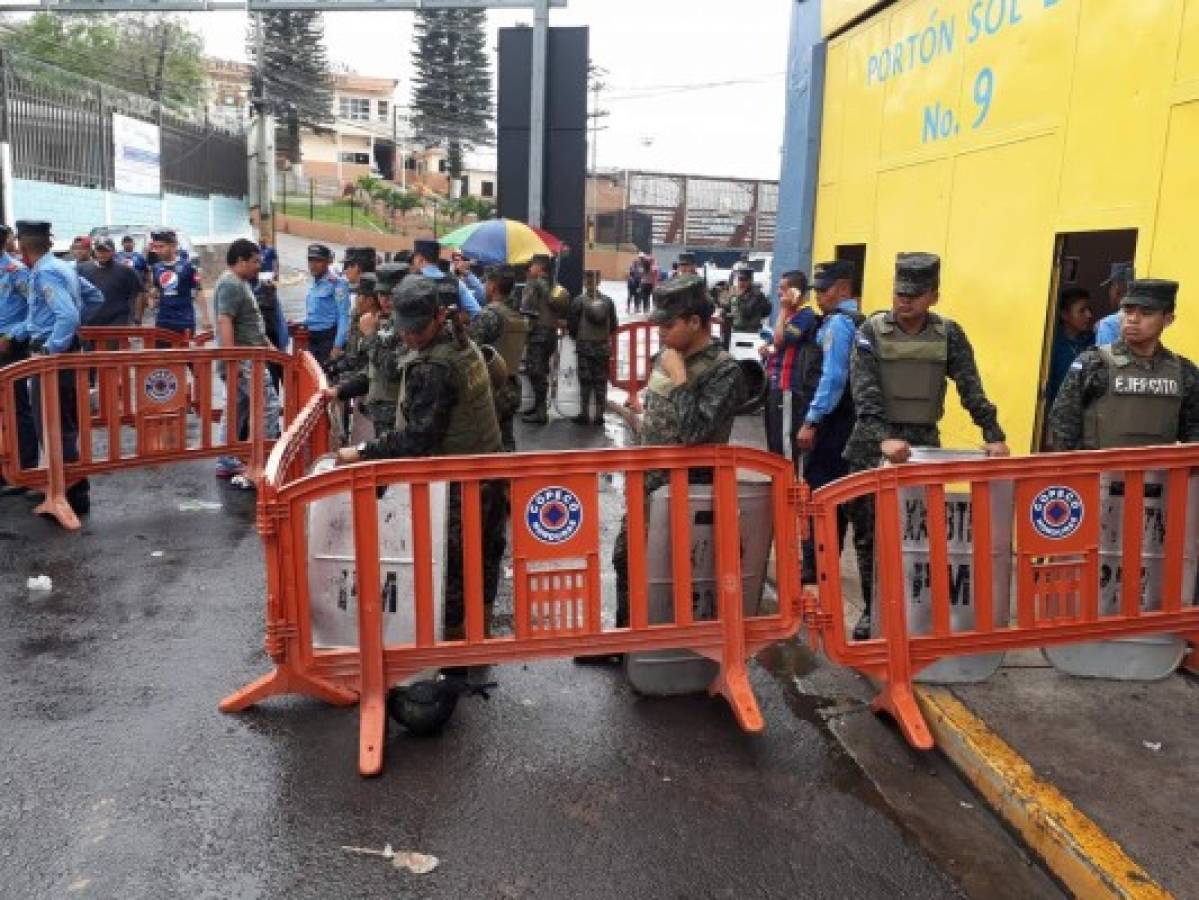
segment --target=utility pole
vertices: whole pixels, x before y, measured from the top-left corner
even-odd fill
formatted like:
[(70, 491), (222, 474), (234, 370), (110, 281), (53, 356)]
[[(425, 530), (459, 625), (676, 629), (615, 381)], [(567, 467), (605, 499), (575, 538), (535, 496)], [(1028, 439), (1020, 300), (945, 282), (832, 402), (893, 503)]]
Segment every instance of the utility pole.
[(528, 223), (535, 227), (540, 227), (542, 223), (547, 79), (547, 55), (549, 20), (549, 0), (535, 0), (534, 24), (532, 38), (530, 103), (530, 147), (529, 154)]
[(263, 230), (266, 222), (270, 221), (272, 201), (269, 166), (274, 162), (268, 159), (268, 139), (267, 130), (271, 125), (265, 75), (265, 21), (263, 12), (255, 12), (255, 45), (257, 76), (257, 89), (254, 103), (258, 118), (256, 160), (260, 234)]
[(590, 231), (587, 237), (590, 246), (594, 246), (597, 227), (598, 204), (597, 199), (598, 155), (598, 133), (602, 130), (599, 126), (600, 120), (610, 115), (609, 111), (600, 109), (600, 94), (607, 84), (600, 79), (609, 72), (602, 67), (589, 64), (588, 74), (591, 80), (589, 87), (593, 94), (592, 108), (588, 115), (591, 120), (591, 151), (590, 182), (588, 220)]

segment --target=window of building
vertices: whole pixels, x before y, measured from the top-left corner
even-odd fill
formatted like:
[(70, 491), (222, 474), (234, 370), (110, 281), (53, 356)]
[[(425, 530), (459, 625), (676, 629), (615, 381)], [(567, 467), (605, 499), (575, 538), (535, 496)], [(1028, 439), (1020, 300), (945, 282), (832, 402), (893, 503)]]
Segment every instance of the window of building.
[(370, 158), (369, 153), (363, 152), (352, 152), (344, 151), (339, 154), (339, 161), (343, 163), (348, 163), (366, 165), (370, 165)]
[(404, 161), (404, 168), (409, 171), (415, 171), (417, 168), (417, 164), (415, 159), (411, 157), (406, 157)]
[(485, 180), (481, 182), (481, 196), (484, 198), (490, 198), (494, 197), (494, 182)]
[(389, 102), (385, 100), (377, 100), (377, 117), (379, 121), (387, 121), (389, 113)]
[(369, 99), (346, 97), (340, 97), (339, 102), (339, 114), (341, 118), (359, 121), (369, 121), (371, 112)]
[(438, 173), (445, 173), (447, 170), (447, 161), (444, 159), (440, 159), (438, 162)]

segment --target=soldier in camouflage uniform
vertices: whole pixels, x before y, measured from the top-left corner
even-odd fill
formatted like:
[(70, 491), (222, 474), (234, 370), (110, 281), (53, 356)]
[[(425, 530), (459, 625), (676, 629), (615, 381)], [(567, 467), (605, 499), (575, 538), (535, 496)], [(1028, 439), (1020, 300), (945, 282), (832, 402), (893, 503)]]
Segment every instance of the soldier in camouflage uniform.
[[(383, 437), (338, 451), (339, 465), (366, 460), (496, 453), (501, 451), (499, 426), (495, 416), (489, 376), (480, 349), (468, 339), (457, 340), (446, 326), (447, 309), (439, 305), (437, 283), (422, 275), (408, 275), (395, 293), (394, 322), (407, 350), (400, 361), (401, 396), (394, 429)], [(481, 492), (483, 595), (489, 632), (504, 548), (508, 503), (506, 481), (483, 482)], [(450, 484), (447, 518), (444, 608), (446, 640), (461, 640), (464, 635), (462, 516), (460, 484)]]
[[(897, 258), (892, 310), (873, 314), (857, 330), (850, 379), (857, 419), (843, 455), (853, 472), (874, 468), (886, 460), (896, 465), (908, 460), (912, 446), (940, 447), (938, 423), (943, 414), (947, 378), (954, 380), (963, 405), (982, 432), (988, 456), (1009, 456), (995, 406), (987, 400), (969, 340), (959, 325), (929, 311), (939, 300), (940, 258), (927, 253), (899, 253)], [(851, 502), (849, 510), (863, 593), (864, 611), (853, 632), (855, 641), (870, 638), (874, 575), (874, 498), (867, 497)]]
[(360, 408), (371, 418), (377, 439), (394, 429), (400, 387), (398, 363), (403, 346), (400, 335), (393, 329), (391, 315), (391, 293), (407, 271), (407, 265), (391, 263), (380, 267), (375, 275), (363, 275), (359, 295), (373, 283), (375, 308), (361, 315), (358, 325), (361, 336), (354, 355), (357, 361), (356, 369), (342, 378), (336, 388), (336, 400), (347, 401), (359, 397), (366, 397)]
[(529, 331), (529, 320), (512, 308), (511, 295), (515, 286), (515, 272), (509, 267), (505, 266), (488, 271), (484, 287), (486, 304), (468, 327), (469, 337), (481, 347), (490, 346), (499, 354), (507, 370), (507, 378), (502, 388), (493, 390), (496, 414), (499, 424), (503, 449), (507, 452), (515, 452), (516, 448), (513, 425), (514, 417), (520, 406), (521, 392), (518, 374)]
[[(585, 272), (584, 292), (573, 301), (568, 317), (568, 331), (576, 342), (578, 378), (581, 392), (581, 412), (571, 420), (580, 425), (603, 425), (606, 406), (611, 350), (611, 335), (616, 331), (618, 323), (616, 307), (612, 298), (599, 292), (600, 272), (593, 270)], [(592, 394), (597, 402), (594, 420), (587, 414)]]
[[(682, 276), (656, 288), (650, 321), (660, 328), (663, 349), (654, 358), (639, 430), (639, 442), (641, 446), (722, 444), (728, 442), (745, 387), (739, 366), (710, 336), (710, 320), (714, 309), (699, 276)], [(617, 580), (617, 625), (624, 628), (628, 623), (628, 542), (626, 518), (614, 545), (613, 559)], [(669, 482), (668, 472), (652, 469), (645, 476), (646, 497)], [(690, 483), (711, 484), (711, 470), (690, 469)]]
[(557, 348), (558, 334), (557, 321), (568, 312), (569, 297), (554, 285), (549, 276), (551, 261), (547, 255), (536, 255), (531, 260), (521, 308), (535, 314), (527, 343), (525, 369), (533, 389), (535, 404), (534, 409), (522, 416), (523, 421), (533, 424), (547, 424), (548, 381), (551, 360)]
[(1072, 363), (1048, 419), (1054, 450), (1088, 450), (1199, 442), (1199, 369), (1189, 360), (1163, 347), (1161, 333), (1173, 322), (1178, 284), (1170, 280), (1135, 279), (1120, 303), (1121, 338), (1115, 343), (1083, 352)]

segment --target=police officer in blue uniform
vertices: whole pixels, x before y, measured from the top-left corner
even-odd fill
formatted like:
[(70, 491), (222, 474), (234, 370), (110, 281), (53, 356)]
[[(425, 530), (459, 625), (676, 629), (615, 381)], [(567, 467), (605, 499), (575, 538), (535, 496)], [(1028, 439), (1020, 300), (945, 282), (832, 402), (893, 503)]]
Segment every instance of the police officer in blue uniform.
[[(80, 344), (77, 335), (80, 320), (81, 298), (80, 279), (69, 265), (52, 255), (51, 223), (39, 221), (17, 221), (16, 226), (22, 256), (31, 262), (27, 317), (16, 338), (28, 341), (30, 352), (41, 354), (57, 354), (80, 351)], [(69, 463), (78, 461), (78, 426), (74, 371), (64, 370), (58, 376), (63, 461)], [(89, 482), (84, 479), (67, 488), (66, 497), (76, 514), (86, 514), (90, 509)], [(40, 379), (33, 379), (32, 404), (39, 441), (44, 444), (42, 431)]]
[(350, 330), (350, 287), (348, 281), (330, 270), (335, 256), (328, 246), (321, 244), (310, 244), (307, 253), (308, 268), (313, 280), (305, 300), (306, 313), (304, 323), (309, 335), (309, 350), (322, 366), (338, 358), (344, 353)]
[(155, 323), (156, 327), (179, 333), (188, 332), (195, 333), (197, 321), (196, 309), (199, 308), (201, 329), (208, 330), (212, 328), (209, 312), (202, 299), (201, 273), (189, 260), (180, 255), (177, 234), (169, 228), (150, 233), (157, 259), (152, 269), (153, 283), (151, 305), (157, 310)]
[[(28, 352), (27, 340), (21, 337), (28, 314), (28, 289), (29, 273), (26, 266), (7, 252), (13, 229), (3, 224), (0, 228), (0, 290), (0, 368), (27, 358)], [(38, 463), (38, 449), (37, 434), (26, 381), (14, 383), (14, 394), (19, 462), (20, 468), (35, 468)]]
[[(410, 268), (411, 272), (439, 281), (448, 277), (438, 264), (441, 252), (440, 242), (432, 240), (416, 240), (414, 244)], [(458, 291), (458, 310), (466, 313), (472, 321), (480, 314), (482, 307), (472, 292), (462, 280), (455, 277)]]

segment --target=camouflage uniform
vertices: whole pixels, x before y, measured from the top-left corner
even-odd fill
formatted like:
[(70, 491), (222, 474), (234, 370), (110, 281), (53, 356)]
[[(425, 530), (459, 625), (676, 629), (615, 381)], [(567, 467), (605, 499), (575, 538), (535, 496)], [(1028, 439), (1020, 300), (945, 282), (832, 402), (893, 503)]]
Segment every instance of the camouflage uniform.
[[(661, 355), (655, 356), (638, 439), (641, 446), (722, 444), (728, 442), (744, 389), (740, 368), (728, 353), (714, 341), (686, 359), (687, 383), (676, 387), (657, 365)], [(711, 312), (711, 302), (704, 296), (702, 280), (695, 276), (685, 276), (659, 288), (655, 296), (654, 320), (660, 321), (674, 315), (695, 314), (698, 308)], [(628, 622), (628, 538), (626, 517), (616, 538), (612, 559), (617, 581), (617, 627), (625, 627)], [(669, 483), (669, 473), (663, 470), (650, 470), (644, 478), (647, 502), (652, 492)], [(690, 469), (689, 483), (710, 484), (712, 478), (710, 469)], [(693, 283), (700, 307), (685, 293)]]
[[(606, 403), (611, 352), (611, 335), (617, 330), (618, 320), (614, 300), (592, 288), (574, 299), (568, 317), (568, 330), (576, 342), (578, 376), (581, 392), (581, 413), (575, 420), (580, 424), (594, 423), (602, 424)], [(587, 316), (588, 305), (594, 302), (603, 307), (601, 321), (597, 323)], [(596, 409), (594, 419), (589, 419), (588, 414), (591, 395), (595, 395)]]
[[(888, 439), (904, 440), (913, 446), (940, 447), (940, 436), (937, 424), (912, 424), (888, 420), (879, 344), (880, 336), (900, 332), (893, 311), (874, 314), (858, 328), (851, 368), (850, 383), (857, 419), (843, 455), (852, 472), (875, 468), (882, 463), (881, 442)], [(970, 344), (963, 330), (954, 322), (929, 312), (925, 327), (915, 338), (944, 345), (943, 374), (955, 382), (962, 404), (981, 431), (987, 443), (1004, 442), (1005, 436), (998, 423), (996, 407), (987, 399)], [(875, 525), (873, 497), (867, 496), (849, 503), (848, 515), (854, 527), (854, 544), (857, 557), (866, 616), (870, 613), (873, 594)], [(945, 383), (942, 377), (939, 397), (922, 396), (920, 403), (935, 404), (935, 419), (939, 420), (943, 412)], [(939, 279), (939, 260), (936, 269)]]
[(733, 331), (758, 333), (762, 326), (762, 322), (769, 317), (772, 311), (771, 302), (760, 289), (753, 285), (746, 293), (739, 295), (730, 294), (729, 304), (731, 308)]
[[(487, 370), (477, 346), (468, 340), (463, 347), (445, 330), (422, 350), (408, 351), (397, 361), (402, 387), (394, 430), (358, 448), (362, 459), (404, 458), (500, 452), (501, 447)], [(489, 628), (506, 541), (505, 526), (508, 514), (507, 483), (492, 480), (481, 485), (483, 595)], [(447, 518), (444, 611), (447, 640), (463, 637), (464, 607), (461, 487), (458, 483), (450, 484)], [(397, 294), (396, 323), (408, 327), (423, 315), (427, 323), (436, 310), (436, 289), (431, 280), (420, 276), (410, 276)]]
[[(500, 429), (503, 449), (507, 452), (515, 452), (516, 448), (513, 424), (514, 418), (520, 407), (521, 399), (521, 389), (517, 372), (507, 359), (509, 375), (503, 388), (493, 391), (494, 406)], [(499, 307), (506, 304), (502, 301), (484, 306), (479, 315), (468, 326), (469, 337), (480, 346), (489, 346), (500, 352), (500, 346), (506, 331), (507, 315)]]
[(535, 409), (524, 416), (524, 420), (536, 423), (545, 423), (547, 414), (548, 381), (551, 360), (557, 348), (558, 334), (557, 324), (559, 317), (566, 313), (566, 306), (557, 295), (558, 291), (549, 278), (545, 276), (529, 280), (526, 286), (521, 309), (535, 310), (537, 316), (530, 329), (525, 356), (525, 370), (532, 386), (535, 399)]
[[(1137, 358), (1122, 340), (1111, 345), (1082, 352), (1071, 365), (1050, 413), (1049, 424), (1054, 450), (1091, 450), (1175, 443), (1199, 443), (1199, 371), (1193, 362), (1159, 345), (1152, 358)], [(1153, 278), (1133, 281), (1121, 305), (1173, 312), (1178, 284)]]

